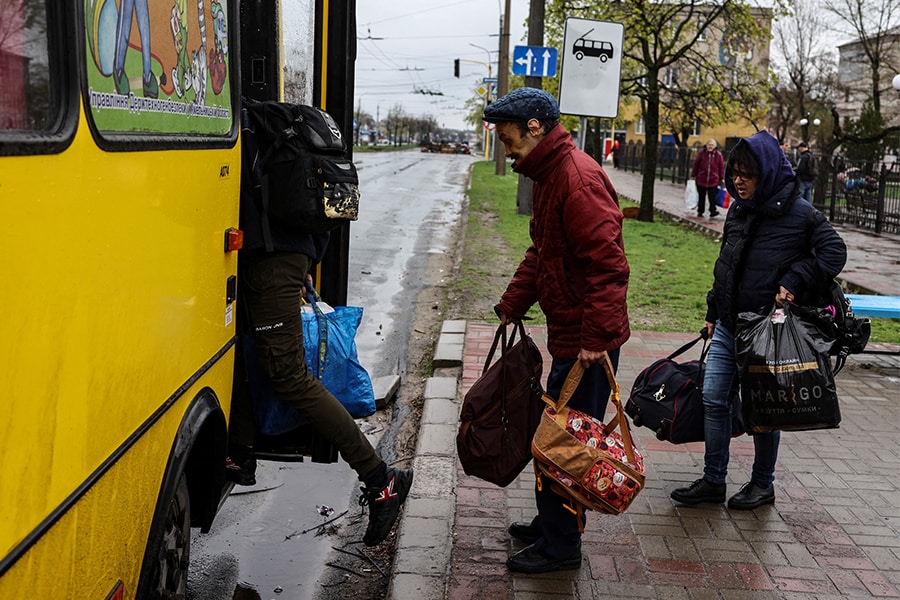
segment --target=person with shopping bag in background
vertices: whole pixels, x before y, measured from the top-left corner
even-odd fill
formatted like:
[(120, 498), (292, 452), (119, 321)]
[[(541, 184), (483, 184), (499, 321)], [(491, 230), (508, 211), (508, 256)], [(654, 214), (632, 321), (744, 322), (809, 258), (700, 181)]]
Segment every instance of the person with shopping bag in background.
[(709, 139), (704, 148), (697, 154), (692, 167), (691, 176), (695, 181), (698, 193), (697, 212), (698, 219), (703, 217), (706, 203), (708, 202), (710, 218), (718, 216), (717, 203), (716, 203), (718, 191), (724, 182), (724, 160), (722, 154), (717, 149), (717, 143), (715, 139)]
[[(844, 242), (823, 215), (801, 199), (800, 183), (776, 139), (766, 131), (738, 141), (730, 153), (725, 174), (726, 185), (734, 201), (725, 220), (720, 253), (714, 267), (714, 283), (707, 297), (706, 328), (711, 339), (703, 385), (705, 448), (703, 476), (691, 484), (671, 491), (671, 499), (685, 505), (725, 502), (731, 431), (732, 398), (740, 384), (735, 341), (735, 333), (739, 312), (768, 312), (773, 304), (780, 306), (787, 302), (802, 304), (814, 301), (817, 292), (841, 272), (848, 254)], [(730, 509), (749, 510), (775, 502), (774, 475), (780, 439), (780, 430), (753, 435), (755, 454), (750, 480), (727, 502)]]
[[(536, 301), (546, 315), (548, 331), (547, 346), (553, 359), (547, 381), (546, 394), (558, 400), (563, 385), (574, 363), (579, 360), (586, 370), (568, 405), (602, 420), (612, 388), (603, 365), (608, 358), (616, 369), (621, 345), (631, 336), (626, 304), (629, 271), (622, 235), (622, 216), (616, 192), (598, 162), (576, 147), (570, 134), (558, 123), (559, 108), (554, 96), (534, 88), (518, 88), (485, 107), (483, 120), (497, 124), (496, 130), (515, 171), (534, 180), (534, 208), (530, 225), (532, 242), (495, 309), (502, 323), (521, 321)], [(546, 486), (535, 491), (538, 514), (531, 522), (513, 522), (508, 529), (511, 536), (530, 545), (509, 557), (506, 564), (511, 571), (534, 573), (581, 568), (581, 520), (565, 507), (566, 500)]]

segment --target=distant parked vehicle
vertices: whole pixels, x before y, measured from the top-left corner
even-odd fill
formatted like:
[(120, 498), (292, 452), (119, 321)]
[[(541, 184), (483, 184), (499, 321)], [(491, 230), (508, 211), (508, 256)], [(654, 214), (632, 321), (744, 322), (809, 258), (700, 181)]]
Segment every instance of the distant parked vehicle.
[(470, 154), (471, 151), (467, 143), (440, 142), (438, 143), (424, 144), (421, 149), (421, 152), (439, 153), (448, 154)]

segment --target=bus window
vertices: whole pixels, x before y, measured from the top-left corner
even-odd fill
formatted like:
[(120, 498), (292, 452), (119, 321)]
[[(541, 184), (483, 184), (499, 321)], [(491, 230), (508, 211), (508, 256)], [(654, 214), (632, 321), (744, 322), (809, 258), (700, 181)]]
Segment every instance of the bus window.
[(51, 91), (49, 39), (47, 32), (46, 3), (42, 0), (4, 0), (0, 5), (0, 83), (0, 131), (23, 130), (46, 131), (55, 120), (49, 100), (55, 96)]
[(310, 0), (282, 3), (284, 24), (284, 30), (292, 32), (290, 36), (281, 36), (283, 47), (281, 51), (284, 58), (283, 73), (284, 100), (293, 103), (311, 105), (316, 104), (313, 94), (314, 74), (313, 70), (315, 41), (314, 2)]

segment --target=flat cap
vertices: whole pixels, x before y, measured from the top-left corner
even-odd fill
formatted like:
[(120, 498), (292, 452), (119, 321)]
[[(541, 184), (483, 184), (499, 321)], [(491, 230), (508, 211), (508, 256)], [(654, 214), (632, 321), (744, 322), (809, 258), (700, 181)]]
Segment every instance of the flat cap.
[(491, 123), (504, 122), (516, 122), (527, 121), (531, 119), (546, 120), (554, 120), (559, 118), (559, 107), (555, 98), (544, 90), (528, 87), (522, 87), (512, 91), (489, 104), (484, 110), (483, 120)]

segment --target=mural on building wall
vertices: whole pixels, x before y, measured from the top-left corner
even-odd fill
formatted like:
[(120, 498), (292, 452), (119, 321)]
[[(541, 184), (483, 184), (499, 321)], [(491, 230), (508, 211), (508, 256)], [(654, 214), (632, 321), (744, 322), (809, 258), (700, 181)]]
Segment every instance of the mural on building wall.
[(719, 56), (720, 64), (729, 68), (735, 68), (739, 63), (747, 64), (751, 63), (754, 56), (754, 52), (752, 44), (744, 36), (736, 34), (730, 27), (726, 27), (723, 32), (719, 47)]

